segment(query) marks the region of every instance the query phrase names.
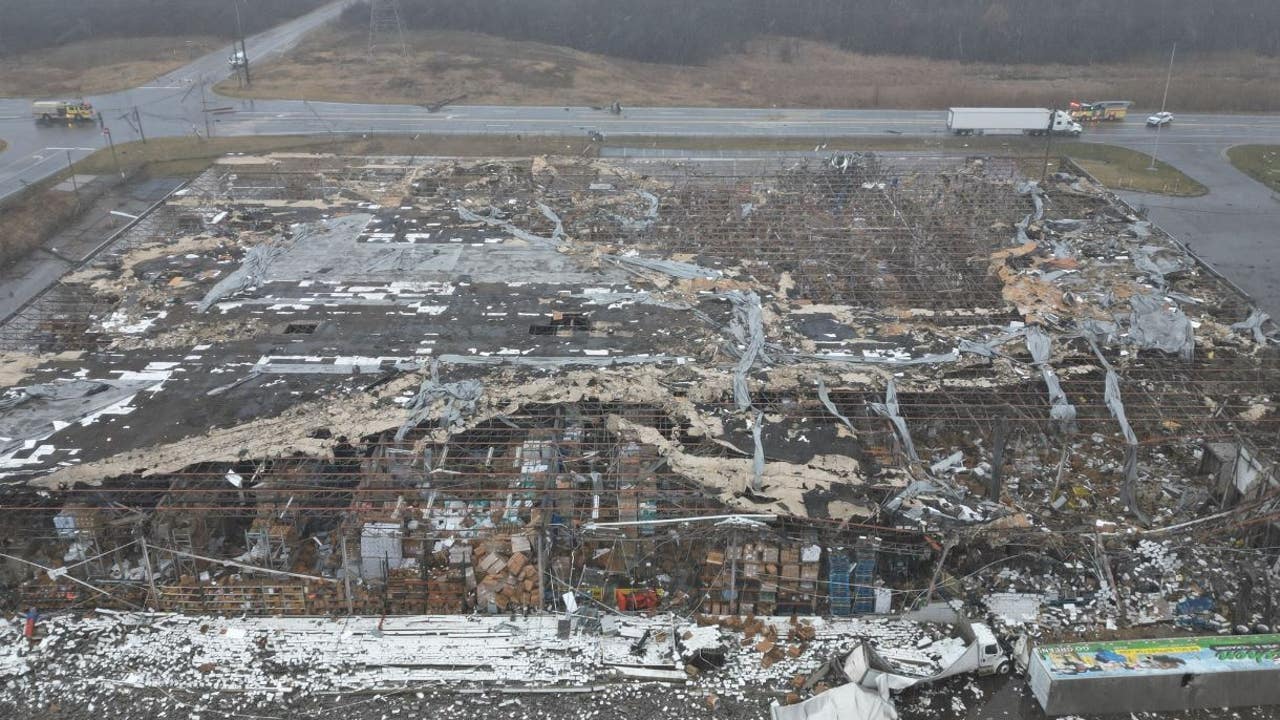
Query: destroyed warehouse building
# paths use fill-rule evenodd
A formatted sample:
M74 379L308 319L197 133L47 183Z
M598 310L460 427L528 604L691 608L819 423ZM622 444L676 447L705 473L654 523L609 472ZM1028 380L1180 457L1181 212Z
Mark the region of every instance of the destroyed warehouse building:
M838 683L830 677L796 682L870 637L875 661L923 678L942 672L967 646L961 619L905 635L858 616L908 612L942 601L992 625L1002 641L1069 642L1115 633L1268 633L1278 624L1280 493L1275 468L1280 373L1270 320L1178 244L1072 166L1040 180L1014 160L909 154L687 161L562 158L467 160L291 154L225 156L117 237L102 253L0 327L7 388L0 403L5 598L11 608L182 612L157 633L191 634L186 616L224 616L223 634L264 615L273 632L305 635L318 616L477 615L490 633L524 632L542 652L583 643L580 630L622 639L615 670L645 680L740 671L794 703ZM599 670L549 658L532 682L581 681ZM440 672L445 679L496 680L513 671L482 657L483 673ZM344 656L399 652L381 635L343 649ZM280 667L314 660L299 641Z

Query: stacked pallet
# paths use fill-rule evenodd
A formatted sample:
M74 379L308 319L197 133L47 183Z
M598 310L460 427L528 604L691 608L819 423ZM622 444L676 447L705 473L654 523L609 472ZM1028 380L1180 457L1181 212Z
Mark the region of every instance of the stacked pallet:
M718 616L731 614L733 606L733 594L728 592L731 588L731 569L725 565L726 555L723 551L715 550L708 550L699 578L705 596L701 609L703 613Z
M203 585L184 582L177 585L157 586L156 605L159 609L190 613L233 615L243 614L260 615L308 615L313 613L307 599L308 587L302 583L243 582Z
M755 574L754 578L758 580L757 593L753 608L756 614L767 615L775 613L777 605L777 580L780 569L781 548L775 544L758 544L756 551L757 561L751 564L750 568Z
M702 572L703 587L710 594L709 603L703 610L712 614L745 614L768 615L777 611L782 549L775 543L756 542L730 547L728 551L709 550Z
M348 604L344 585L338 582L305 583L306 595L306 603L309 615L336 615L345 614L348 610Z
M117 594L110 597L95 594L81 586L68 583L64 584L51 582L46 577L42 579L24 584L18 589L16 607L20 609L35 607L43 611L72 607L91 597L97 605L104 607L129 607L123 603L117 601Z
M756 606L759 600L763 567L761 560L760 546L755 543L746 543L736 548L730 547L729 558L737 560L737 601L734 612L749 615L757 614Z
M831 614L838 616L847 616L851 614L853 609L849 583L851 578L852 563L844 553L832 553L828 560L828 593Z
M426 613L431 614L461 614L467 611L468 589L466 583L466 568L443 568L430 570L427 580L427 598Z
M386 600L384 612L388 614L425 614L428 603L428 581L422 578L418 570L392 569L388 573L384 591Z
M777 600L776 611L782 614L816 614L818 605L819 594L819 574L821 555L821 547L814 545L808 546L791 545L780 548L780 571L777 580Z

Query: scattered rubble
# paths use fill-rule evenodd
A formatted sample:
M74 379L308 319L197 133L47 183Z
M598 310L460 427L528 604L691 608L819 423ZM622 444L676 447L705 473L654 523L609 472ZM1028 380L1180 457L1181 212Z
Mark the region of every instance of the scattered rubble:
M225 157L3 329L6 389L0 400L0 489L7 500L3 585L14 608L46 612L36 645L8 637L7 693L47 706L69 687L90 704L131 692L201 697L238 692L246 704L440 688L489 694L496 687L592 689L630 703L626 682L669 682L672 711L758 715L770 704L820 716L853 703L892 718L887 691L864 696L862 676L890 677L903 717L925 717L973 648L1113 638L1272 633L1280 622L1274 599L1280 492L1274 462L1280 369L1271 321L1121 202L1078 174L1027 183L1011 160L846 154L820 161L462 160L293 154ZM905 614L949 601L954 623L922 623ZM960 715L981 698L954 695L938 716ZM863 652L872 671L854 679L845 663ZM995 629L991 643L976 641L969 621Z

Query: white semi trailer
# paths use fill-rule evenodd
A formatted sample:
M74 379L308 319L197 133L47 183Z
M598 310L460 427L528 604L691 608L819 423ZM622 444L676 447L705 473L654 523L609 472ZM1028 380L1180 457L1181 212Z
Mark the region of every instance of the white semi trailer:
M947 117L947 128L956 135L1011 134L1043 135L1047 134L1079 136L1084 128L1065 111L1042 108L950 108Z

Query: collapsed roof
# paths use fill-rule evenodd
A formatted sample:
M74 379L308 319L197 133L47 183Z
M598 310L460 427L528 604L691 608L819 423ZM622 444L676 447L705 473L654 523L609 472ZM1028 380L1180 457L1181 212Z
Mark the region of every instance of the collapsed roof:
M535 427L580 420L591 445L639 442L659 460L653 471L672 479L671 509L681 492L704 495L723 508L920 528L1037 522L1069 527L1088 517L1143 525L1195 518L1211 491L1198 470L1202 442L1230 441L1266 457L1277 443L1274 397L1280 385L1269 321L1178 245L1084 176L1064 172L1034 183L1010 160L851 154L826 158L671 162L543 158L481 161L312 155L231 156L222 159L0 334L9 349L38 347L42 354L4 401L0 471L12 479L68 493L146 487L161 493L179 478L220 477L238 465L313 458L308 481L325 474L339 445L379 458L401 482L439 481L492 447L520 446Z

